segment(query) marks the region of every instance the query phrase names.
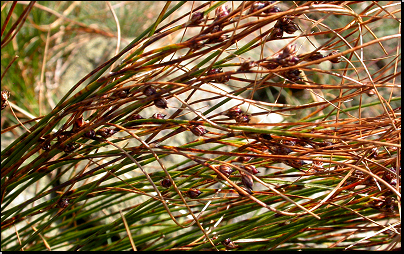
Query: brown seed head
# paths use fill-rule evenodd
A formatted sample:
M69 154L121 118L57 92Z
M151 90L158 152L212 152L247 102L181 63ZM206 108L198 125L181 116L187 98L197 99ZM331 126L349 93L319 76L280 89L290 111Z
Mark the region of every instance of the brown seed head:
M187 192L188 196L191 198L195 198L199 196L199 195L203 192L198 189L194 188L190 188Z
M285 160L285 164L286 164L296 169L300 169L303 165L308 164L302 160Z
M278 59L274 59L276 60L271 60L259 63L261 64L259 65L267 69L274 69L278 67L280 65Z
M290 18L286 17L282 17L275 25L275 27L279 27L280 28L285 32L289 34L292 34L298 30L297 24Z
M249 194L252 195L253 193L252 189L247 188L243 186L240 186L241 190L242 189ZM240 192L236 189L236 190L240 196L246 196L244 194Z
M164 119L166 115L164 114L158 113L154 113L156 114L153 114L152 118L155 119Z
M203 18L203 12L197 12L193 13L193 14L191 18L191 24L196 24L194 25L201 23Z
M46 140L42 143L41 148L45 151L51 150L50 149L51 145L49 140Z
M124 89L126 90L121 90L116 92L115 95L120 98L124 98L128 97L128 96L130 93L130 89Z
M84 137L86 137L90 139L93 139L96 135L95 131L91 129L92 130L87 131L89 132L84 133Z
M229 238L225 239L223 242L222 240L222 244L227 248L225 249L236 249L238 246L234 244L234 242Z
M239 72L249 71L251 68L256 66L256 63L253 61L246 61L242 63L241 64L238 70L236 71Z
M234 170L232 167L225 165L220 165L218 168L218 170L228 178L231 174L232 172L233 174Z
M102 136L103 138L107 138L110 137L116 133L116 131L112 129L107 127L104 127L102 128L98 130L97 130L96 134Z
M234 119L235 119L237 123L248 123L250 120L250 115L246 114L241 114L237 115Z
M261 138L268 141L273 139L273 137L269 134L263 133L265 134L261 134L260 133L259 138Z
M215 33L221 31L222 31L222 27L219 25L215 25L217 26L214 26L211 32L211 33Z
M58 142L62 142L71 136L74 133L71 131L62 131L57 137Z
M149 96L153 95L157 93L156 89L151 86L147 86L143 91L143 94L147 96Z
M89 121L84 121L83 116L80 116L80 117L76 119L75 124L79 129L85 126L88 122Z
M241 177L241 181L244 186L248 189L253 190L253 180L252 176L245 173L241 171L240 170Z
M243 167L243 168L255 175L255 174L260 173L256 168L255 166L251 165L246 165L244 166Z
M293 69L288 71L287 71L284 73L283 73L286 78L291 80L294 81L298 81L302 78L300 77L301 71L297 69Z
M243 112L240 107L234 106L236 107L233 107L230 109L228 111L225 115L233 119L239 115L243 113Z
M223 68L214 68L210 69L207 73L207 75L209 75L221 73L223 72L222 69Z
M281 59L286 58L290 56L296 55L297 51L297 47L296 44L288 44L279 55L280 60Z
M163 179L161 182L161 186L166 187L164 188L169 188L172 184L170 180L167 178Z
M290 148L280 145L276 144L278 145L273 146L271 150L274 154L279 155L286 155L292 152L293 152Z
M236 158L235 161L240 162L247 162L251 160L253 158L249 156L240 156Z
M66 144L63 148L64 152L66 153L70 153L74 151L75 150L80 147L80 145L73 142Z
M262 12L269 14L270 13L275 13L283 11L279 8L280 7L274 6L272 7L267 9Z
M313 61L324 58L324 54L323 56L320 52L316 52L312 54L306 59L309 61Z
M329 61L333 63L337 63L341 62L342 58L343 57L339 56L334 58L333 58L329 60ZM335 50L333 51L329 54L328 55L328 56L332 56L338 54L339 52L339 50Z
M335 145L331 142L329 141L323 141L325 142L321 142L317 144L321 147L325 147Z
M168 103L166 99L162 98L157 98L159 99L155 99L154 102L155 106L159 108L165 109L168 108Z
M69 204L69 200L65 198L63 198L59 200L58 205L60 208L66 208Z
M230 79L230 75L223 75L218 77L214 80L218 83L225 83L229 81Z
M375 147L374 147L371 152L370 151L369 157L377 159L376 158L378 157L379 153L378 149Z
M224 5L219 6L215 11L215 13L216 17L215 20L218 20L228 15L231 10L232 9Z
M135 114L131 116L130 119L131 120L137 120L144 119L141 115L137 114Z
M274 27L272 31L271 30L270 39L278 39L283 37L283 29L282 29L279 27Z
M190 129L193 134L197 136L202 136L207 133L207 130L201 125L192 125L194 126L190 126Z
M254 2L251 6L251 7L248 13L246 14L250 14L255 12L267 6L267 4L259 2Z

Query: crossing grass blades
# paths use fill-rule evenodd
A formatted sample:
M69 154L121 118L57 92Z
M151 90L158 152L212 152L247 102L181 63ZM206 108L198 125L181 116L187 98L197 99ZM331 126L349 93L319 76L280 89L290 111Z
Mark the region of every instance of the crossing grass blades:
M53 52L74 42L74 35L67 44L52 44L58 32L80 31L85 34L120 38L120 29L110 31L87 25L86 20L71 10L96 3L74 2L61 11L53 2L46 9L42 2L22 4L14 2L2 3L2 137L13 137L1 153L1 249L5 251L76 250L319 250L395 250L401 248L401 86L400 2L326 1L297 1L293 2L263 1L225 2L153 2L161 9L149 27L118 50L114 56L83 77L52 106L34 90L34 80L40 80L41 70L30 81L31 69L47 58L43 73L53 72ZM37 61L23 65L28 57L15 52L25 32L37 30L44 44L35 51ZM37 23L39 15L57 15L60 21ZM123 7L104 2L113 14L131 3L121 3ZM282 122L270 122L270 113L282 116ZM114 15L118 25L129 18ZM27 91L18 90L12 83L27 87ZM21 113L21 107L33 115ZM19 76L21 84L12 80ZM110 12L107 21L114 20ZM25 70L17 72L24 65Z

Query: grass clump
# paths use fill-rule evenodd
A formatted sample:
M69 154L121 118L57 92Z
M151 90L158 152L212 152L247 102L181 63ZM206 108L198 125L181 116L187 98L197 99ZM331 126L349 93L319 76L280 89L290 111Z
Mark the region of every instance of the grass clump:
M317 249L392 250L400 248L401 151L401 86L400 3L307 1L299 2L248 1L244 2L157 2L154 9L143 5L140 13L127 12L141 7L135 3L39 2L2 4L2 111L1 196L2 250L306 250ZM128 18L149 17L136 31L128 25ZM76 77L74 73L93 65L93 69ZM72 87L62 87L74 80Z

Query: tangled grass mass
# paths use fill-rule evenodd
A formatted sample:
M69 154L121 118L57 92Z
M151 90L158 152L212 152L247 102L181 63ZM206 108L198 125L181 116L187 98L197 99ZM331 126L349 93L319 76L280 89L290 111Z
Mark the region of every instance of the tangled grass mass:
M144 23L126 23L137 16L124 14L139 3L115 2L2 2L2 63L1 250L81 250L401 250L401 2L353 1L335 1L153 2L153 8L144 10ZM81 50L95 38L106 40L111 49L96 52L95 69L76 78L66 74L69 66L84 68L79 61L87 56ZM104 15L104 22L93 24L91 18Z

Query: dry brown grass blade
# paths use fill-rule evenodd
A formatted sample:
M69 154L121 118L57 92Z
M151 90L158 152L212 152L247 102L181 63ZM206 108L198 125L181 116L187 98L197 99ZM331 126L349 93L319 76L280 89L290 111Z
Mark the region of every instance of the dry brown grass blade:
M48 251L52 251L51 247L50 246L46 240L42 235L43 234L39 234L40 237L43 243L47 249ZM35 232L39 230L36 229L36 227L32 226L31 227Z
M15 225L14 226L14 227L17 237L19 243L21 246L21 240L17 229ZM21 247L21 251L24 251L24 249L25 248Z
M129 225L128 225L124 215L123 215L121 210L119 211L125 227L126 231L132 247L133 251L137 251L137 249L133 240L129 227Z

